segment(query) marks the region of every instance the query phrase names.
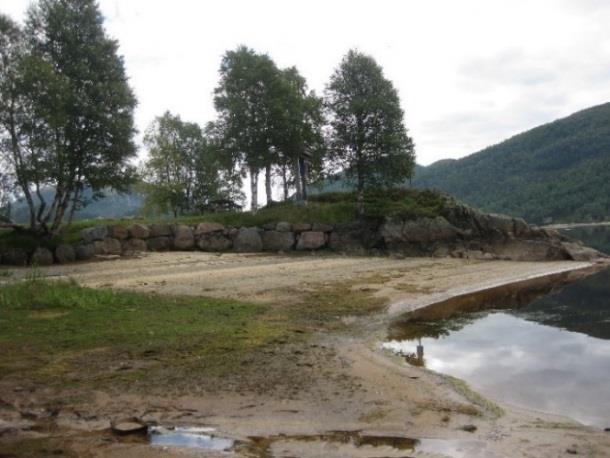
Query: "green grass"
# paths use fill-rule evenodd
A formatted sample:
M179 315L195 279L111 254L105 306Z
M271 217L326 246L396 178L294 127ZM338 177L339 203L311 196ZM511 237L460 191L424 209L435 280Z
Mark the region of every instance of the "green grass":
M30 379L64 383L64 374L82 367L94 373L100 367L93 367L94 361L103 366L118 362L117 355L131 359L151 360L152 366L169 367L179 365L187 366L194 362L210 371L231 369L232 362L266 344L284 332L281 328L265 319L267 307L234 301L205 298L177 297L84 288L70 282L52 282L34 279L3 286L0 290L0 373L7 375L15 372ZM86 355L95 354L95 358Z

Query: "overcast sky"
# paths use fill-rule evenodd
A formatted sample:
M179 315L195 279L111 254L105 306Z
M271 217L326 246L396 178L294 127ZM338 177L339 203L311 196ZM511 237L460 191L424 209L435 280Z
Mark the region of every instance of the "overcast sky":
M109 34L119 40L129 76L139 101L136 116L138 129L142 132L154 117L169 109L187 120L205 123L215 117L212 99L222 53L242 44L267 53L282 67L296 65L313 89L322 94L330 75L348 49L356 48L373 56L398 88L405 114L405 123L416 144L418 163L427 164L442 158L464 156L519 132L587 107L610 101L610 0L520 0L400 1L396 0L354 1L227 0L217 1L179 0L100 0ZM22 20L30 0L0 0L0 11Z

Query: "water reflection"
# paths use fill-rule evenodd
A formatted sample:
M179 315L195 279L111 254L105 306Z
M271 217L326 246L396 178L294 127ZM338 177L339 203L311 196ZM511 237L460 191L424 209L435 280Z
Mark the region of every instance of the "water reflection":
M411 365L424 365L430 369L464 379L485 394L518 405L553 413L562 414L586 423L604 427L610 426L610 318L610 270L606 270L556 292L504 311L503 302L497 303L499 310L458 313L450 307L451 313L433 310L415 315L390 329L390 339L384 346L403 355ZM428 319L434 316L444 317L437 319Z

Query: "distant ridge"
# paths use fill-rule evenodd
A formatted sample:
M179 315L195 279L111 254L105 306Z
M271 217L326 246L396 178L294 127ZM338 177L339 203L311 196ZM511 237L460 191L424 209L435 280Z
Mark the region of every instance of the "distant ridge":
M467 203L487 211L520 216L531 222L592 221L610 219L610 102L580 111L569 116L535 128L461 159L439 161L427 167L419 167L413 181L413 185L420 188L436 188L448 192Z

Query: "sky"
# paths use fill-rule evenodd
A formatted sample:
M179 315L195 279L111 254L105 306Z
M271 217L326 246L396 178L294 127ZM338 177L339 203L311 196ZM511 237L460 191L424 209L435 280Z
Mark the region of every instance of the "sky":
M214 119L213 91L218 82L218 70L223 52L243 44L270 55L281 68L295 65L317 93L322 95L331 74L347 51L355 48L374 57L398 90L405 115L405 123L416 144L417 162L426 165L440 159L462 157L523 131L587 107L610 101L610 0L401 0L307 0L232 0L212 1L188 0L99 0L108 33L119 41L129 77L139 101L136 113L136 123L141 135L155 117L169 110L188 120L203 124ZM19 21L23 19L30 0L0 0L0 11Z

